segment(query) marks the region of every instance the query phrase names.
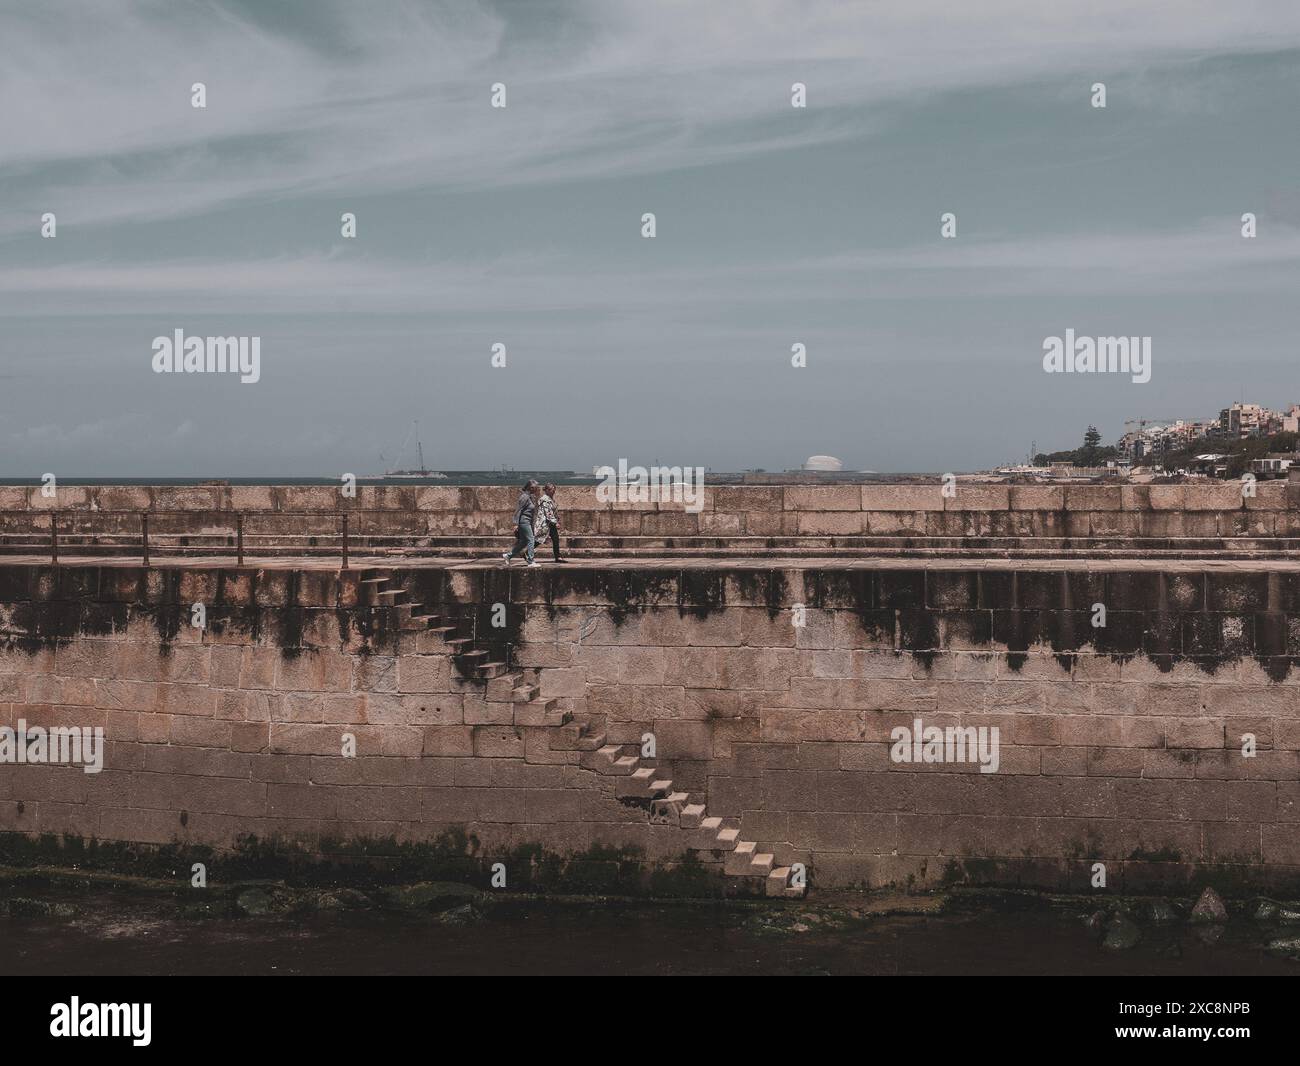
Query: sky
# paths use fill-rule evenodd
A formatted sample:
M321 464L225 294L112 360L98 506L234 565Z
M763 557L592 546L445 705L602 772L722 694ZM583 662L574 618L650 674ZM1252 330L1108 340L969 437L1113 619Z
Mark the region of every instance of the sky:
M1300 283L1300 6L1292 0L880 0L528 0L521 2L266 0L0 0L0 477L335 476L416 464L414 423L429 466L447 469L574 469L656 462L725 471L794 469L812 454L834 454L852 471L965 471L1078 445L1090 423L1112 442L1132 419L1207 418L1239 398L1281 408L1300 401L1296 354ZM1066 333L1151 338L1152 376L1045 373L1044 339ZM154 337L260 337L260 377L154 371ZM806 85L806 107L792 107L793 83ZM941 236L943 214L956 215L956 236ZM356 237L342 236L342 214L355 215ZM1256 237L1241 236L1245 213L1256 215Z

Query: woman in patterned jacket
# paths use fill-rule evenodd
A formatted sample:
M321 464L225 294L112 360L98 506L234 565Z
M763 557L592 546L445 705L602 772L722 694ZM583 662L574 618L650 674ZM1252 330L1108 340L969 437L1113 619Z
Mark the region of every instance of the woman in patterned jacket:
M543 488L536 512L535 525L535 541L540 546L548 535L551 541L555 563L566 562L560 556L559 520L554 500L556 485L548 482Z

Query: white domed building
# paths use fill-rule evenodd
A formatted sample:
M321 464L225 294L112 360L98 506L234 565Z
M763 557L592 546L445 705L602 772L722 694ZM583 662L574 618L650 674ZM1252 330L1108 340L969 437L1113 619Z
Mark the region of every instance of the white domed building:
M813 455L802 465L802 470L813 472L838 472L843 470L843 462L836 457L824 455Z

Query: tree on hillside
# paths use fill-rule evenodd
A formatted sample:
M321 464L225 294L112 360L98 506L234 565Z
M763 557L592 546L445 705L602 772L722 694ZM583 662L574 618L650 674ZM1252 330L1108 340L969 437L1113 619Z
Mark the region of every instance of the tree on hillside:
M1079 449L1077 463L1082 466L1089 467L1100 465L1101 447L1101 435L1095 426L1089 425L1085 433L1083 447Z
M1090 425L1085 433L1083 446L1072 450L1049 453L1038 453L1034 458L1034 462L1039 465L1047 465L1054 462L1071 463L1077 466L1094 467L1102 466L1108 461L1119 458L1118 448L1114 445L1102 447L1101 443L1102 437L1096 427Z

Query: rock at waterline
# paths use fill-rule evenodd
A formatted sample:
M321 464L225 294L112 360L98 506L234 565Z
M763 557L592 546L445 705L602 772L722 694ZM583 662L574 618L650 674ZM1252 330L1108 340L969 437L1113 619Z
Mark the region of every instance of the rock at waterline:
M273 897L267 890L259 887L246 888L238 894L235 904L240 913L249 916L261 916L271 913L276 909Z
M1151 920L1158 924L1169 924L1177 922L1180 916L1177 910L1168 901L1158 900L1150 903L1150 910Z
M315 900L316 908L321 911L355 910L368 908L371 904L370 899L363 893L355 889L343 887L320 893Z
M476 920L479 916L472 903L466 903L435 913L433 918L440 923L451 925L458 925L467 924Z
M1225 922L1228 917L1226 907L1217 892L1211 887L1207 885L1191 913L1191 919L1195 922Z
M1116 915L1108 924L1105 936L1102 942L1102 947L1109 950L1128 950L1134 947L1141 938L1141 931L1137 924L1125 915Z
M396 888L392 893L393 902L400 906L417 910L438 911L458 909L467 904L473 904L481 894L474 886L453 882L421 882Z
M1258 904L1253 917L1257 921L1265 922L1275 920L1280 910L1279 905L1270 900L1262 899Z
M23 897L14 897L8 901L7 907L0 901L0 913L7 911L9 917L14 919L33 918L67 918L75 916L75 908L67 903L52 903L42 900Z
M1286 937L1274 939L1268 943L1267 949L1270 953L1282 956L1295 961L1300 961L1300 937Z

